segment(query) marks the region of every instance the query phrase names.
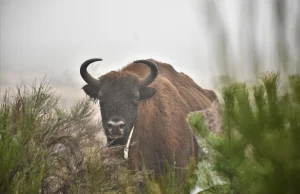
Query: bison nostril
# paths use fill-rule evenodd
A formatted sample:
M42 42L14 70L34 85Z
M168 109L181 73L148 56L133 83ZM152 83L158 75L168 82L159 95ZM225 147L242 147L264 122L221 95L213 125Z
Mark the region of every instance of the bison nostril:
M125 127L125 123L123 123L119 125L120 128L124 128Z
M112 128L114 125L110 122L107 123L108 127Z

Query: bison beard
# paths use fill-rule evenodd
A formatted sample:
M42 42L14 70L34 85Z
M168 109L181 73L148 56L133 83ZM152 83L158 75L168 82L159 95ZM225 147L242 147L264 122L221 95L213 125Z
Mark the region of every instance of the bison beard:
M180 168L186 168L192 158L198 158L198 144L195 137L186 120L186 116L190 112L202 110L210 107L213 101L217 100L216 95L213 91L204 89L200 87L188 76L182 73L177 72L171 65L159 62L152 59L146 60L139 60L129 64L120 70L110 72L96 79L91 76L87 71L88 65L93 62L103 60L101 59L91 59L84 62L80 69L81 76L88 83L83 88L86 94L92 98L99 100L100 104L103 127L108 141L113 140L109 137L119 136L112 145L125 145L128 139L129 134L132 128L135 127L130 142L136 143L129 148L128 159L129 168L136 170L140 170L144 167L158 174L166 169L165 162L170 165Z

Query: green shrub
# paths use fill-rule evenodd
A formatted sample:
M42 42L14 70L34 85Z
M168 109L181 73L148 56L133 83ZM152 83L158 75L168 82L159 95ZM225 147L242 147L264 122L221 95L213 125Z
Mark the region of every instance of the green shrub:
M27 88L18 87L14 94L7 92L4 97L0 109L0 156L0 170L1 174L0 179L0 193L39 193L47 165L47 152L43 146L40 147L39 136L42 132L41 128L42 118L45 109L54 105L57 101L51 92L48 92L48 86L44 85L39 88L35 88L29 95Z
M103 146L100 140L96 138L101 129L99 124L92 119L96 116L92 101L86 99L80 100L68 110L59 104L59 98L53 91L49 84L45 80L40 84L33 83L32 86L21 86L16 88L16 90L7 90L1 103L0 112L0 193L25 193L23 194L42 193L131 193L137 190L135 179L125 168L116 168L122 166L118 163L109 165L105 163L106 157L101 150L103 150Z
M266 73L261 76L262 83L249 88L245 83L232 83L222 89L222 94L224 102L222 105L222 123L223 133L220 135L213 135L204 124L204 118L201 113L195 114L188 118L190 124L209 151L210 155L208 161L199 163L198 176L198 185L203 188L206 188L205 193L257 193L268 194L299 193L300 189L299 181L300 179L300 151L299 147L300 137L300 75L295 75L289 76L289 84L286 91L279 91L279 73Z

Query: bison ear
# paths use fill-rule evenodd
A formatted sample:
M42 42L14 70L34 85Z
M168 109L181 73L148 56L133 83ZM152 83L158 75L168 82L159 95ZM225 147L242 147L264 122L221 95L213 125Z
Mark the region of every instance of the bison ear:
M142 100L150 98L156 93L156 89L151 87L142 87L144 88L140 89L140 99Z
M86 85L82 88L86 94L90 97L96 99L94 98L98 98L98 89L95 88L87 84L88 85Z

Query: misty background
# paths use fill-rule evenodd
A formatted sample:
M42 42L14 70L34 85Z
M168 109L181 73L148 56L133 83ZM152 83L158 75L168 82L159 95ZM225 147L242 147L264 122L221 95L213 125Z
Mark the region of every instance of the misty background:
M132 0L122 1L110 0L1 0L0 21L0 84L2 96L6 88L22 83L29 84L35 79L40 82L45 75L51 80L51 85L62 98L68 106L81 97L85 96L81 88L85 83L80 77L79 70L81 63L90 58L102 58L103 61L91 65L88 70L93 76L97 77L109 71L119 69L134 60L152 58L173 65L177 71L181 71L193 78L201 87L215 89L219 75L228 74L234 75L239 79L248 81L254 78L257 71L274 70L282 71L287 73L300 71L300 0L294 0L183 0L154 0L150 1Z

